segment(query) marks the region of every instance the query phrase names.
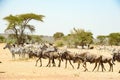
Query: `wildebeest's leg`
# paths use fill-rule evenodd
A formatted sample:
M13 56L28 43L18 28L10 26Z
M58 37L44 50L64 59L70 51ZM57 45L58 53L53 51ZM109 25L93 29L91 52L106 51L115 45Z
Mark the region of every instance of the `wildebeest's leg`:
M74 69L74 67L69 59L69 62L73 69Z
M103 71L104 67L102 62L101 64L102 70L103 73L104 69Z
M39 57L36 61L35 67L36 65L37 67L37 64L40 59Z
M79 69L80 65L80 61L79 60L77 69Z
M86 69L83 71L88 71L87 67L86 66L86 60L83 64L83 67Z
M52 58L52 63L54 68L56 66L54 58Z
M66 58L65 67L66 69L67 67L67 60Z
M61 60L62 59L58 58L59 62L58 67L62 66L61 65Z
M40 57L40 68L42 65L42 59Z
M101 64L101 62L99 62L98 66L97 71L99 71L99 68Z
M106 71L105 67L104 67L103 63L101 63L102 71L103 73L104 69Z
M48 63L46 67L51 67L51 60L50 57Z
M112 65L112 73L113 71L113 63Z
M83 65L83 66L85 70L83 71L88 71L87 67L86 66L86 60L87 62L86 58L84 58Z
M106 71L105 66L104 68L104 64L102 64L103 66L104 71Z
M109 71L111 71L111 69L113 73L113 65L110 61L108 62L110 67Z
M97 62L95 62L95 66L92 71L94 71L95 70L97 66Z
M102 72L105 70L106 71L105 67L104 66L103 62L99 62L98 68L97 71L99 71L99 68L101 64Z

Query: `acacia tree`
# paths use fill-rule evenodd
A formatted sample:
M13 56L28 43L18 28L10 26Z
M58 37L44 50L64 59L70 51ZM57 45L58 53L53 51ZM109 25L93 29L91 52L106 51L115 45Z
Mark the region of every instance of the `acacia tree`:
M108 40L107 42L107 36L102 35L98 35L100 36L97 36L98 44L104 45L107 44Z
M75 27L71 33L72 37L73 35L75 47L79 45L82 46L83 49L85 45L88 45L88 48L93 41L93 35L92 37L93 34L91 32L83 30L84 29L77 29Z
M109 37L109 44L112 45L118 45L116 46L120 45L120 33L110 33L108 37Z
M16 42L17 44L21 44L22 42L22 45L25 41L26 30L30 30L28 31L33 32L35 31L35 27L32 25L28 23L32 20L35 20L43 22L43 19L44 15L39 15L31 13L27 13L29 14L23 14L12 16L14 15L10 15L4 18L7 22L8 20L8 25L6 29L5 28L5 32L8 31L11 33L9 34L15 34Z
M68 35L63 37L63 39L65 43L68 47L74 47L74 36L73 38L72 34L68 34Z
M53 36L55 40L60 39L65 35L61 32L56 32Z

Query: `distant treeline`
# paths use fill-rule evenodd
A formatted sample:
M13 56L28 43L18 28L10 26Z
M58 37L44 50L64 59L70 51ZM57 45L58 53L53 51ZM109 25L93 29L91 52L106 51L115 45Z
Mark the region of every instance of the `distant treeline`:
M36 30L34 25L30 24L31 19L32 20L34 20L38 21L43 22L43 18L46 16L43 15L31 13L26 13L28 14L11 15L8 16L4 18L8 23L6 30L5 28L5 33L8 33L8 35L1 35L0 38L0 42L15 43L19 45L19 44L30 43L39 42L37 43L44 42L53 43L57 46L64 46L64 45L69 47L73 47L82 46L83 49L85 47L83 46L88 46L88 48L92 45L90 44L103 45L115 45L120 46L120 32L111 33L108 35L99 35L95 38L93 37L93 33L89 31L87 31L83 29L77 28L73 28L73 29L68 35L64 35L64 33L62 32L58 32L54 33L52 37L48 37L36 35L30 35L27 33L32 33Z

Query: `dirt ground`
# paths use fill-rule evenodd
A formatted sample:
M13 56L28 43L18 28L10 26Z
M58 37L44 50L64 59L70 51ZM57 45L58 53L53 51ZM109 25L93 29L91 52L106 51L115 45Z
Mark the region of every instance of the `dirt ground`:
M1 44L0 42L0 61L3 63L0 63L0 80L120 80L120 73L117 72L120 70L120 63L114 62L117 64L114 67L114 72L110 72L106 71L105 72L97 71L92 72L92 70L94 66L94 64L91 64L87 63L87 66L89 70L90 71L86 72L82 71L85 69L81 66L80 65L80 69L73 69L70 65L68 62L68 66L65 70L64 66L65 62L64 60L61 65L63 65L59 68L60 67L45 67L46 63L47 65L47 60L43 60L43 66L41 67L39 67L39 64L36 68L35 64L35 60L37 59L21 60L18 58L18 55L15 60L12 60L11 54L8 49L6 49L4 50L3 48L5 44ZM105 67L108 71L109 67L108 64L105 64ZM77 64L75 62L74 64L75 68L77 68ZM57 65L57 60L56 63Z

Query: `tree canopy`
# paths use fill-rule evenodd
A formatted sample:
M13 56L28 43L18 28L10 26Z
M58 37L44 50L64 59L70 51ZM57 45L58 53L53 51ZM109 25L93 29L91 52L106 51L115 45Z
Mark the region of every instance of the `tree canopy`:
M83 49L85 45L90 45L93 41L93 36L91 35L94 35L90 32L88 31L83 30L85 29L81 29L77 28L79 29L73 28L73 31L72 29L71 34L70 34L65 38L70 38L66 40L68 40L68 42L72 42L73 45L75 45L75 47L80 46L82 46Z
M32 20L36 20L42 22L43 22L43 19L44 15L39 15L31 13L27 13L29 14L23 14L12 16L14 15L10 15L4 18L4 20L8 21L8 25L5 31L6 32L7 31L11 34L15 34L15 37L17 42L16 43L20 44L25 42L25 38L26 32L25 34L26 31L24 30L29 30L30 32L34 32L35 31L35 27L32 25L28 23Z
M53 36L55 40L62 38L64 35L62 32L56 32Z
M106 45L108 41L107 40L108 37L104 35L99 35L98 37L97 35L98 44L102 45Z
M112 45L118 45L116 46L120 45L120 33L110 33L109 36L109 44Z

